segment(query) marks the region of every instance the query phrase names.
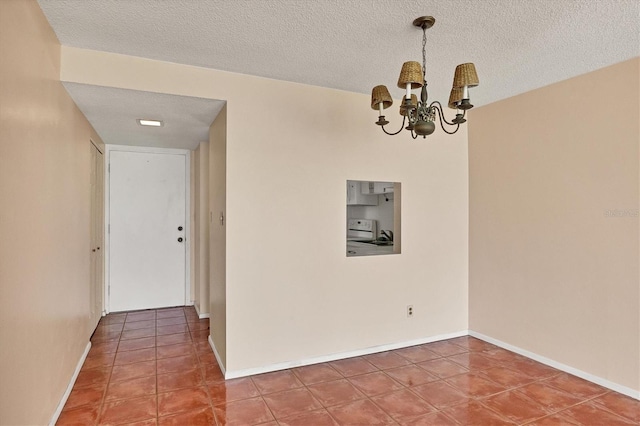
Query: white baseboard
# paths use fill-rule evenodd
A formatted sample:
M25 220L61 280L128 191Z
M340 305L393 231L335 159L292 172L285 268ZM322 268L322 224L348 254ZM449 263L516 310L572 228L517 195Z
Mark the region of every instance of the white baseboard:
M467 335L468 331L465 330L457 332L433 336L414 340L371 347L363 349L310 358L273 364L259 367L233 371L227 371L225 374L225 379L230 379L249 376L259 374L303 366L327 362L359 356L365 355L408 347Z
M72 390L76 380L82 367L91 348L91 342L89 341L86 346L84 352L81 356L77 364L73 375L62 398L57 407L49 423L49 426L54 426L56 423L63 409Z
M203 319L211 317L209 313L201 313L199 309L197 304L193 303L194 309L195 307L196 312L198 315L199 319Z
M508 350L524 356L549 366L565 372L597 384L617 392L631 397L640 401L640 391L627 387L572 367L529 351L509 344L474 331L469 330L469 335Z
M227 379L226 375L226 370L224 364L223 364L219 354L212 339L211 335L208 336L208 341L211 348L217 361L222 373L226 380Z

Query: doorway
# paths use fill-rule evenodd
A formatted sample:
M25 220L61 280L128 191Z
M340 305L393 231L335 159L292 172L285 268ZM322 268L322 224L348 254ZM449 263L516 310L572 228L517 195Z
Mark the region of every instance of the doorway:
M90 312L91 330L95 330L104 310L104 243L104 158L103 151L90 139L91 161L90 174L91 197L90 249L91 247L90 260Z
M108 161L108 262L108 308L110 312L149 309L186 305L190 296L188 275L189 235L188 211L189 207L188 191L189 185L189 150L140 148L107 145Z

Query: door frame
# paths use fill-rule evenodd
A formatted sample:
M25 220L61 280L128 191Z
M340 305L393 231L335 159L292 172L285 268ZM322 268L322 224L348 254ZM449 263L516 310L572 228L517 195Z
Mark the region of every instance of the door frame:
M185 242L185 297L184 304L187 306L192 304L191 285L190 279L191 275L191 243L190 232L192 224L191 217L190 186L191 176L190 163L191 151L186 149L180 149L145 147L105 144L105 198L104 202L105 206L105 237L104 241L105 251L104 255L105 269L104 302L105 313L110 313L110 233L109 231L110 219L110 156L112 151L119 151L158 154L184 155L185 159Z
M96 172L96 179L102 179L102 202L103 208L100 226L101 230L102 250L100 254L102 258L102 271L99 273L101 280L99 288L95 289L101 296L100 313L101 317L105 315L105 293L106 295L105 286L106 286L105 275L106 239L105 212L105 204L104 202L106 197L105 188L107 178L106 173L105 161L106 159L105 147L95 142L93 138L89 138L90 149L92 145L102 156L102 175L97 177L97 169ZM90 219L93 223L94 218ZM92 286L96 284L92 282ZM91 272L93 275L94 271Z

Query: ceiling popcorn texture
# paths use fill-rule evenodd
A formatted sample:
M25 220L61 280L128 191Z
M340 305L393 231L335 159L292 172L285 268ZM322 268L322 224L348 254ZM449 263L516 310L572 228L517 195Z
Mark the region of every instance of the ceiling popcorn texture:
M427 80L430 99L447 103L456 64L475 62L481 84L470 91L472 104L480 106L629 59L640 55L640 2L636 0L442 0L435 2L411 0L212 0L38 0L62 45L136 56L367 94L378 84L386 84L395 100L401 98L403 91L395 86L402 63L409 60L421 62L422 31L411 24L418 16L431 15L437 20L427 32Z

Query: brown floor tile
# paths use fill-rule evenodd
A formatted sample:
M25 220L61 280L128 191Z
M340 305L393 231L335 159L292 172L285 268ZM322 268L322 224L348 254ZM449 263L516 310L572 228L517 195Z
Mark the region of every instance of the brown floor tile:
M469 399L466 395L443 381L424 384L410 389L428 403L440 409L454 405L463 403L468 401Z
M457 363L470 370L482 370L494 367L500 366L500 362L491 359L484 356L480 353L476 352L469 352L460 354L447 357L447 360Z
M106 384L99 384L81 388L75 387L72 390L68 398L64 407L64 411L86 405L99 406L105 393Z
M120 365L115 365L113 368L110 381L114 382L131 379L156 375L156 363L155 359L150 361L145 361L136 363Z
M373 372L378 370L377 368L363 358L361 357L356 357L334 361L329 364L344 376L347 377Z
M124 331L125 331L148 328L146 329L154 329L155 331L156 325L156 321L154 320L143 320L145 321L126 322L124 325Z
M427 372L426 370L415 365L410 365L384 371L385 373L405 386L410 387L439 380L439 378Z
M304 386L290 370L282 370L284 371L279 371L252 376L253 381L258 389L263 394L267 394L301 387Z
M322 408L321 403L313 397L312 393L307 388L299 388L269 394L262 396L264 400L276 419L286 418Z
M583 425L596 425L617 426L636 425L639 424L616 414L610 412L591 403L584 403L559 412L561 415L577 422Z
M158 327L165 326L180 324L182 324L186 325L186 318L183 316L179 316L181 317L161 318L156 320L156 324Z
M477 398L486 397L506 390L507 389L504 385L499 385L483 377L479 374L474 372L463 373L463 374L451 377L444 381L460 391L467 396L471 398Z
M445 357L467 352L468 350L459 346L454 344L447 341L439 341L437 342L430 343L426 345L427 348L435 353Z
M213 364L217 364L217 359L216 359L214 354L212 351L206 352L202 351L204 352L198 352L197 354L198 360L201 365Z
M183 426L190 425L194 426L199 425L215 425L216 423L215 417L213 411L210 407L207 407L196 410L167 416L158 417L158 426ZM226 423L221 423L219 424L223 425Z
M162 335L156 337L157 345L158 347L162 346L180 344L192 344L191 336L187 333L179 333L177 334Z
M185 333L189 333L189 329L186 324L175 324L173 325L159 326L156 328L158 336L165 335Z
M279 419L277 423L281 426L339 426L331 416L324 408L320 410L312 411L285 419Z
M142 349L129 351L117 352L115 360L114 365L121 365L155 360L156 356L156 348L146 348Z
M208 387L210 398L213 405L217 405L237 400L254 398L260 395L260 393L254 384L250 377L246 377L209 384Z
M432 412L437 411L434 407L427 403L421 398L407 389L402 390L379 396L370 398L376 405L381 408L390 416L398 422L407 421L413 418Z
M349 378L349 381L365 394L368 396L373 396L391 392L393 391L402 389L404 386L381 371L370 373Z
M368 399L356 401L343 405L328 408L327 410L338 423L342 425L390 425L396 422L381 409Z
M96 328L94 334L95 335L105 333L118 332L122 332L123 328L123 323L116 323L112 324L99 324Z
M515 370L503 366L499 366L483 370L479 372L480 375L496 383L509 387L513 387L522 386L537 380Z
M441 378L445 378L464 373L468 372L468 369L458 364L443 358L432 360L415 364L424 369L428 372L436 376Z
M522 357L522 359L515 358L518 360L504 362L503 365L509 368L514 369L531 377L539 379L548 378L558 375L560 371L556 369L526 358Z
M515 424L476 401L470 401L450 408L443 411L445 415L455 420L461 425L475 425L479 426L492 425L513 425Z
M604 408L613 413L621 416L640 424L640 401L615 392L610 392L590 401L599 407Z
M241 400L219 405L214 408L215 418L219 425L238 426L243 426L262 423L274 420L274 418L266 404L260 396L256 398Z
M605 388L596 384L566 373L562 373L559 375L544 381L544 383L564 391L578 397L589 398L604 394L609 391Z
M156 319L168 318L179 317L185 317L185 312L184 308L168 308L170 309L165 309L157 310L156 315Z
M158 394L158 416L164 416L181 412L192 412L204 408L210 407L208 394L206 388L202 387L195 388L189 388Z
M127 315L125 323L132 322L147 320L156 320L156 310L148 310L146 311L140 311L127 313Z
M156 395L152 395L141 398L111 401L104 404L100 418L100 424L114 424L114 425L146 420L157 416Z
M118 340L99 342L95 343L93 342L90 350L88 356L100 354L112 353L116 352L119 342Z
M444 414L443 412L439 411L420 416L410 419L406 421L401 421L400 424L404 426L461 426L457 422L452 419Z
M82 368L77 377L74 387L78 388L97 385L106 385L109 379L111 371L110 367L87 369Z
M360 399L366 398L367 397L345 378L333 381L320 383L308 386L308 388L315 397L324 407L328 407L337 405L341 405Z
M156 336L150 337L140 338L128 340L121 340L118 348L118 352L137 350L141 349L152 348L156 346Z
M157 355L158 359L180 356L189 355L195 352L192 345L190 344L181 343L181 344L162 346L157 346Z
M518 392L513 391L509 391L481 400L482 404L491 409L499 413L504 417L518 424L526 423L549 415L551 412L535 401Z
M217 364L208 364L201 366L201 369L205 383L208 384L216 383L224 380L224 376L221 371Z
M116 353L115 352L111 353L105 353L89 354L85 360L84 365L83 363L83 368L88 369L103 367L109 367L113 365Z
M92 425L96 424L100 409L99 403L94 405L87 405L68 410L65 408L61 413L56 423L57 426L64 426Z
M558 413L537 420L533 422L527 424L527 426L583 426L578 422L574 419L569 418Z
M197 357L193 354L183 356L157 359L157 374L163 374L175 372L186 371L193 370L199 368Z
M209 329L210 324L208 319L205 319L207 320L203 320L194 322L188 322L188 326L190 330L190 331L207 330Z
M469 351L475 352L492 350L498 348L498 347L492 344L470 336L463 336L456 338L448 340L448 341L468 350Z
M139 378L131 379L115 382L110 382L105 395L105 401L120 399L131 399L148 395L155 394L156 392L156 376L148 376Z
M194 342L203 341L208 341L208 336L209 338L210 333L209 329L201 329L203 330L199 330L191 331L190 333L192 338Z
M127 424L122 426L157 426L157 417L155 417L145 420L138 421L131 423L125 423Z
M204 385L201 372L198 368L190 371L184 371L177 373L172 373L160 375L157 376L158 393L166 392L183 388L187 388L198 387Z
M122 333L121 340L126 340L142 338L148 337L152 337L156 335L156 329L152 327L150 328L143 328L137 329L127 330Z
M483 355L488 357L492 359L503 363L506 362L511 362L524 361L529 360L525 357L510 351L497 347L495 348L488 350L482 352Z
M413 363L417 363L434 359L440 358L440 355L430 350L424 345L419 345L400 349L395 351L395 353L403 357Z
M379 369L384 370L408 365L412 364L407 359L397 354L392 351L383 352L369 355L364 357L364 358Z
M515 391L525 395L550 411L554 411L561 410L581 402L583 398L580 398L564 391L555 388L544 382L535 382L519 388Z
M301 382L307 385L335 380L342 378L341 374L327 363L320 364L317 364L296 368L292 370Z
M106 331L102 332L96 331L91 337L91 341L94 342L103 342L117 340L121 337L121 332L119 331L112 331L108 332Z

